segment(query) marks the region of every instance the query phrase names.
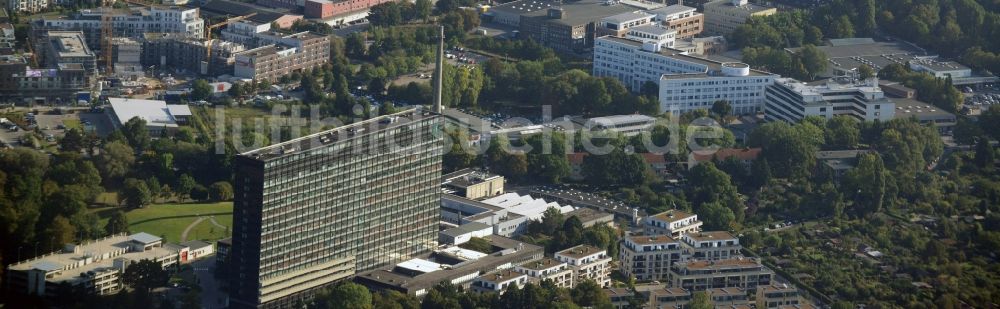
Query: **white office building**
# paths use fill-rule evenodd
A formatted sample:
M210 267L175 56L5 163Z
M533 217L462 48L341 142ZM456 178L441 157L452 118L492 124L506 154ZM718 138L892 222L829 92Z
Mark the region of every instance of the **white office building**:
M661 111L666 112L682 113L698 109L709 109L714 102L721 100L729 101L735 113L742 114L754 113L763 109L765 88L771 84L777 76L769 73L750 69L748 65L741 63L726 63L688 55L683 51L666 48L674 45L673 37L657 39L643 38L650 33L633 28L625 39L609 36L598 38L595 43L593 76L612 77L617 79L634 91L639 91L645 82L652 82L658 85Z
M773 85L767 88L766 95L765 119L769 121L783 120L793 122L799 121L807 116L819 116L829 119L837 115L846 115L860 121L888 121L894 118L895 104L884 96L883 92L878 86L877 79L870 79L861 83L846 79L831 79L809 85L791 78L779 78Z

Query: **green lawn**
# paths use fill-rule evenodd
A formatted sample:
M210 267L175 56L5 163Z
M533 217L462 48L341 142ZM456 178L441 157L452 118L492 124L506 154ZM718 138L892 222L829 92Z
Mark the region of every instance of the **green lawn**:
M77 119L64 119L62 122L66 129L75 129L82 130L81 120Z
M165 238L167 242L179 242L184 229L196 221L200 216L206 218L192 229L187 240L201 240L212 241L227 237L225 229L215 226L208 220L208 216L214 216L216 221L220 224L231 228L232 222L232 203L227 201L222 203L196 204L165 204L153 205L129 211L125 214L128 218L130 233L144 232ZM94 210L102 220L102 227L115 208L102 208Z

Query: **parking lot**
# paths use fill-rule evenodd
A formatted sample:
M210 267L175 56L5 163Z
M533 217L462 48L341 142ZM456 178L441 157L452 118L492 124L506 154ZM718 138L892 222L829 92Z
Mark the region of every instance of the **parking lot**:
M13 114L23 115L5 123L0 131L0 139L5 145L20 146L23 137L37 129L39 139L43 147L52 145L65 135L66 129L77 128L87 132L94 132L99 136L105 136L111 132L112 127L104 112L92 112L85 108L61 110L57 113L55 108L35 108L30 110L22 110Z

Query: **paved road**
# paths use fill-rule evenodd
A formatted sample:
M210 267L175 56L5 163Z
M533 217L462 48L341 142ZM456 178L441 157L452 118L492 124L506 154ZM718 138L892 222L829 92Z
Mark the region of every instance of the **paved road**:
M227 308L228 298L227 294L220 290L220 282L215 276L215 260L214 255L197 261L192 264L195 275L201 288L201 292L202 308L207 309L216 309Z
M206 219L206 218L203 217L199 217L199 218L186 227L184 231L182 233L180 237L180 242L183 242L187 240L189 232L200 223Z
M229 228L223 225L222 225L215 220L214 216L210 217L209 218L210 222L214 225L218 227L224 229L225 229Z

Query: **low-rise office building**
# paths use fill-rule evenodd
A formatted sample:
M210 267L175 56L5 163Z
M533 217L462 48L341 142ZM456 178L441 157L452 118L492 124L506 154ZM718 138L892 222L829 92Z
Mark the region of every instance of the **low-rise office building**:
M554 5L558 5L556 1L542 0L517 0L490 7L484 15L491 21L504 25L515 27L519 27L522 14L548 9Z
M701 227L703 222L699 220L696 214L692 214L679 210L673 209L661 213L646 217L643 221L645 233L648 235L666 235L675 238L679 238L683 235L689 233L695 233L701 231Z
M747 0L717 0L704 4L705 26L705 32L710 35L728 35L747 22L752 17L773 15L777 12L777 8L763 6L763 5L751 3Z
M376 291L385 291L392 290L419 297L423 296L434 286L442 282L447 282L470 289L475 280L482 275L499 270L507 270L544 258L544 248L534 245L495 235L484 237L496 251L484 253L455 247L450 247L419 256L416 259L395 265L361 273L356 276L354 281Z
M655 15L640 11L636 11L634 12L627 12L606 17L603 18L599 21L595 32L597 37L608 35L619 37L625 37L625 36L631 28L645 25L650 25L654 23Z
M611 264L612 258L608 256L606 251L589 245L580 245L571 248L556 252L554 256L556 260L567 263L574 273L574 282L577 284L585 280L591 280L603 287L609 286L611 282L610 278Z
M110 107L107 112L110 121L115 128L120 128L131 119L136 118L143 119L146 123L146 127L151 136L161 136L164 132L171 133L177 130L179 126L187 123L189 118L192 114L187 105L169 105L164 101L121 98L109 98Z
M818 116L829 119L837 115L845 115L859 121L889 121L895 117L895 104L884 96L883 92L878 86L877 79L859 82L846 78L831 79L813 84L806 84L790 78L780 78L766 90L765 119L769 121L782 121L797 122L808 116Z
M940 133L951 133L957 124L957 117L953 114L943 110L938 107L929 104L918 100L906 98L894 98L890 99L895 105L894 118L901 119L914 118L921 123L927 125L932 125L937 128Z
M479 199L496 196L504 193L505 178L502 176L472 169L463 169L444 175L443 185L447 193L456 195L471 199Z
M665 235L654 235L644 236L629 236L624 238L621 245L619 258L621 262L621 272L632 276L641 281L665 281L669 279L670 267L676 262L681 261L684 257L684 248L681 242Z
M489 236L493 234L493 226L478 222L472 222L444 230L439 233L439 244L457 245L465 243L471 240L472 238Z
M704 23L705 17L703 14L696 12L696 8L687 6L680 4L676 4L648 11L646 13L655 14L654 20L668 29L676 31L676 38L681 39L693 38L704 31Z
M544 258L539 260L525 263L515 268L517 272L527 275L530 283L539 284L543 281L550 280L556 287L571 288L575 286L574 278L574 272L567 263L558 261L551 258Z
M120 234L81 244L69 244L61 251L54 252L25 261L20 261L8 266L7 277L8 286L12 292L50 297L59 297L59 285L67 283L98 295L114 294L123 288L120 278L129 264L144 260L151 260L166 268L177 264L179 259L179 251L169 246L165 246L161 238L145 233L139 233L132 235Z
M656 118L637 114L635 115L619 115L589 118L574 118L573 122L579 124L583 129L597 132L606 131L631 137L642 133L642 132L651 130L656 121Z
M743 168L749 169L754 161L758 158L761 152L761 148L723 148L714 151L704 152L698 151L690 152L688 160L688 168L690 169L702 163L716 161L722 162L730 159L734 159L741 164Z
M519 35L529 38L545 46L561 52L571 52L580 53L589 51L594 45L594 39L596 35L597 24L601 18L629 12L633 12L639 9L620 2L610 2L595 0L583 0L572 2L566 2L541 10L522 13L519 19Z
M565 218L575 217L580 220L583 227L587 228L599 225L612 225L614 220L614 214L594 209L582 207L564 214Z
M178 245L186 248L186 256L184 255L181 256L181 261L184 262L197 260L213 254L215 253L214 247L212 243L196 240L191 241L183 242Z
M736 287L755 292L758 287L770 285L773 279L774 273L755 259L741 257L724 260L694 260L678 262L671 268L670 281L673 287L677 287L693 291L703 291L716 288L727 288Z

